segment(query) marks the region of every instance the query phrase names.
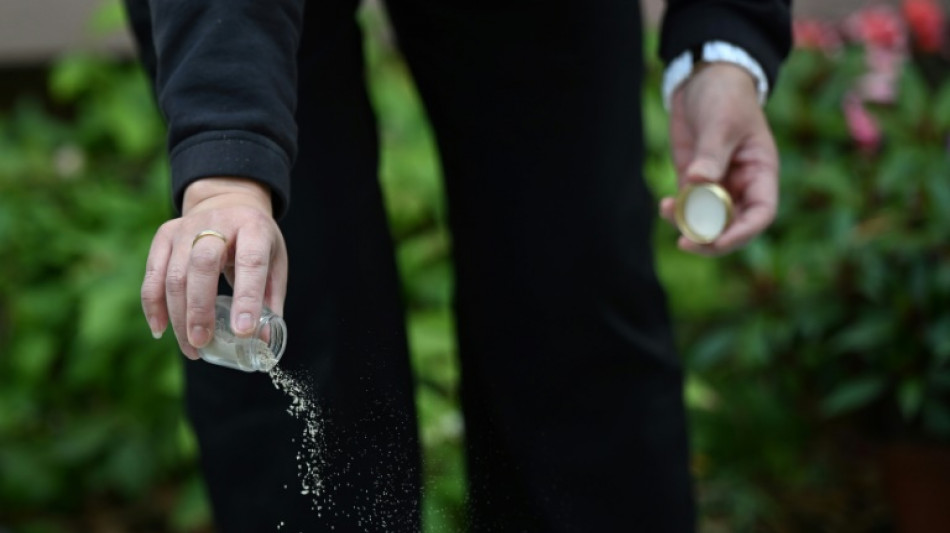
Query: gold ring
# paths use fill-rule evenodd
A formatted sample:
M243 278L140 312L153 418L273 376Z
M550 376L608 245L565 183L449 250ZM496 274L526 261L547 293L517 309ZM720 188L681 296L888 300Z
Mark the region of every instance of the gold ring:
M192 247L201 239L205 237L212 236L221 239L227 246L227 238L221 233L217 231L208 229L209 230L204 230L198 233L193 240Z

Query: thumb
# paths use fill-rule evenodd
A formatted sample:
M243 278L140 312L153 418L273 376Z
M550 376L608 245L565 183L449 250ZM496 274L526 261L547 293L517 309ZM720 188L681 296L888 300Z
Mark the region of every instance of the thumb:
M706 124L701 125L697 132L696 148L694 158L687 167L684 178L686 182L705 181L718 181L722 179L727 171L737 144L723 127L721 121L707 121Z

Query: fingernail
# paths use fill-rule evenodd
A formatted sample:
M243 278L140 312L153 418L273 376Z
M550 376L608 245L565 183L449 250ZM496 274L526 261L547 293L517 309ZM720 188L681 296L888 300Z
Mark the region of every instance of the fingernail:
M148 321L149 327L151 331L153 338L157 340L161 338L163 334L163 330L158 326L158 321L153 318L149 318Z
M190 343L195 347L201 347L205 345L210 339L210 332L207 328L200 326L193 326L191 333Z
M252 315L249 313L240 313L237 319L237 333L246 333L250 331L253 326L252 319Z

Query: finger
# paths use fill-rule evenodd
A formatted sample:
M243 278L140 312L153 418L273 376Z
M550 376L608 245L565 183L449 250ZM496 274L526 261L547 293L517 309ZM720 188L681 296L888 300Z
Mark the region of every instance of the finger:
M677 244L682 251L698 255L707 256L712 256L719 255L712 244L699 244L681 235L678 239Z
M738 142L733 133L729 121L715 118L701 121L696 137L696 146L693 159L686 168L684 179L688 182L707 181L718 181L722 179L729 167Z
M186 290L186 316L187 338L190 345L196 348L201 348L209 342L213 335L215 319L215 301L217 294L218 281L227 257L228 245L220 238L209 236L193 242L189 255Z
M240 230L235 244L233 297L231 313L231 329L239 336L251 335L259 321L262 310L273 248L273 238L269 230L257 225L246 225Z
M775 218L778 206L779 189L778 176L778 156L769 136L761 143L764 148L754 147L739 154L739 159L746 160L747 165L738 174L735 181L739 190L735 222L728 227L719 240L722 246L734 248L742 245L767 229Z
M716 244L724 248L733 249L743 245L760 234L767 229L774 219L777 211L777 191L772 191L774 184L763 183L754 187L764 189L766 196L761 198L755 198L741 204L735 220L717 240ZM757 193L750 190L746 193L750 195Z
M744 245L762 233L770 224L774 217L774 211L762 205L757 205L748 209L742 217L737 219L721 237L716 241L716 245L724 251L731 251Z
M661 217L675 226L676 225L675 218L675 199L671 197L666 197L661 200L659 208Z
M767 229L775 218L778 202L778 189L777 170L772 164L764 164L753 170L747 170L745 175L736 180L745 185L737 204L735 219L714 243L695 250L706 255L719 255L730 252L746 244Z
M160 339L168 325L168 315L165 296L165 280L168 262L172 251L172 241L170 235L177 224L177 220L165 223L160 227L152 241L146 262L145 273L141 289L141 300L144 314L154 339Z
M186 295L188 260L189 249L190 243L182 243L182 239L178 238L175 243L167 269L165 283L165 296L168 312L168 317L180 348L184 355L191 359L199 359L197 351L188 343L186 323Z
M278 235L278 240L272 260L267 285L265 291L265 305L272 311L279 316L283 316L283 308L285 299L288 276L288 258L285 244L283 238Z

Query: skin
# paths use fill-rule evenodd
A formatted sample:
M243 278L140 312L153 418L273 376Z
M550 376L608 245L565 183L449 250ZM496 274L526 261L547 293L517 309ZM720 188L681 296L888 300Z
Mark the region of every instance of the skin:
M183 216L169 221L160 227L153 240L146 265L146 271L141 293L144 313L154 337L160 338L170 322L182 351L191 360L199 357L196 349L209 343L214 327L214 305L219 275L223 271L233 287L231 328L239 336L251 336L265 305L281 316L286 292L288 263L285 242L273 217L270 192L267 187L246 179L221 177L198 180L186 189L183 204ZM215 237L205 237L192 244L195 234L211 228L225 235L227 243Z
M214 304L219 274L223 271L234 289L230 328L240 336L251 335L265 305L281 316L286 293L288 262L285 242L273 218L270 190L248 179L219 177L197 180L185 190L182 217L168 221L156 233L149 253L141 294L144 313L154 337L159 339L170 323L183 353L191 359L198 359L197 349L210 342L214 324ZM681 237L678 244L684 251L704 255L720 255L737 249L767 228L775 216L778 197L778 156L772 135L758 101L754 79L742 68L717 62L698 69L673 95L671 113L672 154L680 186L689 182L718 181L734 196L735 220L715 242L700 246ZM673 222L674 199L663 198L660 204L661 216ZM191 246L196 234L210 228L225 235L227 242L214 237L204 237Z
M672 155L680 188L689 182L719 182L731 194L734 204L734 219L720 237L710 244L700 245L680 236L678 244L682 250L700 255L713 256L729 253L744 245L766 229L774 219L777 210L779 158L772 134L758 100L754 77L740 67L725 62L702 65L674 94L671 102L670 127ZM668 196L660 201L660 214L674 225L675 200Z

